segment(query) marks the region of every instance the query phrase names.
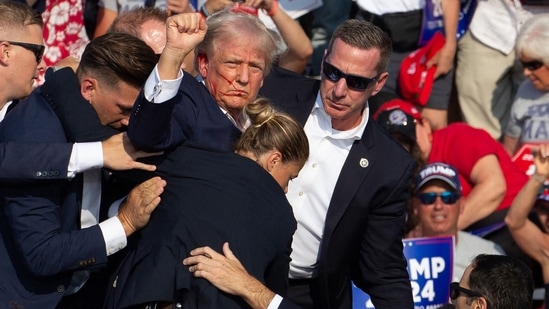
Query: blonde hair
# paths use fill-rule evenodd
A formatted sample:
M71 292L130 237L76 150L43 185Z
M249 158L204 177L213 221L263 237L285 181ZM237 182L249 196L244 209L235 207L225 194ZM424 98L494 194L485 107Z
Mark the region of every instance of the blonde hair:
M251 120L251 126L245 131L237 142L235 149L238 152L247 152L251 153L257 158L266 153L274 149L278 150L282 155L282 162L291 162L304 163L307 159L309 155L309 148L308 141L302 126L291 117L284 113L276 111L270 104L269 100L263 98L259 98L248 104L245 109Z

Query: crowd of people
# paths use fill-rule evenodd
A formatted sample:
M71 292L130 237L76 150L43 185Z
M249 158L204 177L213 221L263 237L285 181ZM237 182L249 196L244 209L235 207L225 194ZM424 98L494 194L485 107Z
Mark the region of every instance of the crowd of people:
M53 63L45 62L44 55L52 56L52 29L45 22L56 22L51 1L27 2L0 0L0 260L0 307L13 308L352 308L352 285L366 292L376 308L415 308L402 240L406 238L452 236L454 240L453 278L447 308L533 308L533 289L544 287L549 298L548 234L549 174L549 134L545 127L549 98L549 6L501 0L473 1L441 0L432 7L419 0L383 1L327 1L302 19L294 20L277 0L230 0L100 1L92 40L72 46L83 50ZM443 41L433 52L425 50L425 19L438 15ZM523 144L531 147L533 167L528 175L511 158ZM406 73L422 69L419 87L411 97ZM83 24L83 3L70 12ZM429 57L410 66L414 53L424 53ZM451 104L459 104L461 115L451 115ZM269 28L258 16L272 19L275 28ZM464 11L471 21L461 25Z

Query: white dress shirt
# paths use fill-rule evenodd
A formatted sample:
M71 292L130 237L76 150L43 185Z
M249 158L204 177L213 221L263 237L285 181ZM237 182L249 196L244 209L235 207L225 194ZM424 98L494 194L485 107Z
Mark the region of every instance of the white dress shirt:
M292 206L297 222L297 229L293 238L289 278L295 279L311 278L316 267L319 249L322 241L326 216L334 189L343 165L355 140L359 140L367 124L369 110L366 104L360 125L348 131L338 131L332 128L331 119L326 113L321 102L320 93L316 99L315 105L305 125L304 129L308 138L310 150L310 155L308 160L297 178L290 182L287 195L288 200Z

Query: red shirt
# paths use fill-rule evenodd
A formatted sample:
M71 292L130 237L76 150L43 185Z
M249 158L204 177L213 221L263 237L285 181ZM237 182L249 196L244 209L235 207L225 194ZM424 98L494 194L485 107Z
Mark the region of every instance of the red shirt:
M471 180L471 173L474 166L478 160L487 155L492 154L496 155L498 159L505 178L507 188L505 196L503 200L497 209L499 210L507 208L510 206L514 198L528 179L527 175L513 162L500 143L492 138L488 133L481 129L477 129L463 123L452 123L445 128L433 131L433 138L432 147L428 162L441 162L449 164L455 167L458 171L461 184L463 188L463 195L466 197L469 193L473 184Z

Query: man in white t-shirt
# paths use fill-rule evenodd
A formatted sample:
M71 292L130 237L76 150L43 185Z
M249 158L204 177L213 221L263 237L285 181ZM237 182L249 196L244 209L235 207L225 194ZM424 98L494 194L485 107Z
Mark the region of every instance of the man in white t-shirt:
M490 254L504 254L503 250L493 242L459 230L457 224L466 202L462 195L458 174L454 167L444 163L436 163L427 164L419 171L415 185L413 203L413 215L417 217L418 226L417 230L420 237L431 237L455 235L455 242L453 276L453 281L458 281L473 257L481 253Z

